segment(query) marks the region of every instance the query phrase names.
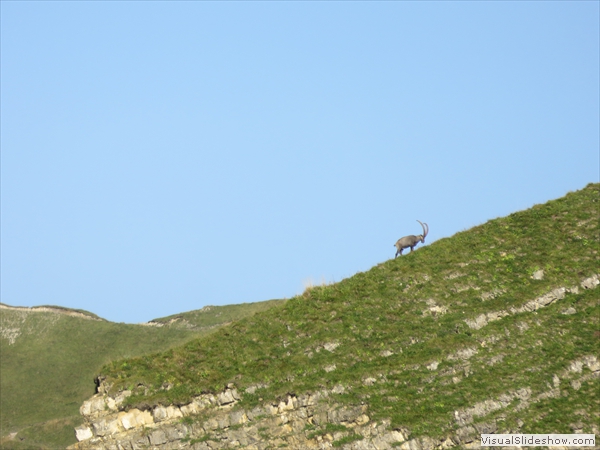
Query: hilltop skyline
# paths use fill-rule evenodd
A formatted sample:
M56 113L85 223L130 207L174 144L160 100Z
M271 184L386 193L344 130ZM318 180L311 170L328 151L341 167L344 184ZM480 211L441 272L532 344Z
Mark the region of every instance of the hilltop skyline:
M303 282L335 282L394 257L394 243L403 236L422 232L417 220L428 223L431 231L424 246L480 223L560 197L599 180L599 6L598 2L384 3L204 3L83 3L1 2L1 163L2 302L14 306L54 305L87 310L113 322L141 322L210 305L234 304L291 297L303 291Z

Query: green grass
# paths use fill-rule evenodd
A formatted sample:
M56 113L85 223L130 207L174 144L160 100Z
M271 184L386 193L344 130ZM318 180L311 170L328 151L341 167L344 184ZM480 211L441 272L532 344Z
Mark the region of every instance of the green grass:
M470 329L465 320L490 312L510 311L558 287L572 287L598 272L599 231L599 184L590 184L584 189L548 203L492 221L425 246L411 254L381 264L338 283L307 289L305 293L256 315L235 322L206 337L165 352L109 363L101 371L115 391L132 386L144 386L128 399L130 405L153 403L184 403L200 393L218 392L231 381L240 389L259 384L267 384L254 395L245 395L241 406L250 407L261 401L276 401L291 393L312 392L341 384L348 389L335 400L352 406L366 401L372 420L390 418L393 426L407 427L414 435L444 436L456 429L454 412L525 386L536 395L546 389L553 376L578 357L600 353L600 347L596 333L599 328L598 291L581 291L538 311L511 314L480 329ZM476 352L467 359L451 356L470 349ZM538 269L544 269L544 279L535 281L531 275ZM577 314L561 314L568 305L575 306ZM432 306L447 310L442 316L431 311ZM426 367L436 360L439 366L434 371ZM579 405L581 393L575 393L573 403ZM494 357L501 358L501 363L489 364ZM339 344L329 352L325 344ZM166 382L173 387L167 391L162 388ZM324 370L335 363L335 371ZM596 405L593 400L583 408ZM375 383L363 382L374 377Z
M114 391L135 388L128 405L186 403L197 394L220 391L231 382L242 392L249 386L266 385L254 394L244 394L240 407L250 408L265 401L278 401L291 393L302 394L343 385L346 391L333 397L338 405L368 405L367 413L372 420L391 419L392 426L410 430L412 436L446 437L458 428L453 413L520 388L530 388L532 398L546 391L556 375L564 372L572 361L585 355L600 355L600 288L569 295L540 311L511 314L476 331L465 323L484 313L510 311L560 286L571 287L599 271L600 231L599 184L591 184L582 190L533 208L494 220L426 246L334 284L312 287L290 300L206 308L155 320L161 327L120 324L52 313L1 310L2 329L19 328L20 334L12 345L6 337L0 338L0 396L2 448L62 448L74 442L73 427L79 423L79 405L94 393L94 376L102 374ZM574 389L567 380L560 381L564 396L542 400L516 413L513 408L496 411L474 421L496 420L507 428L533 432L571 432L571 424L582 423L585 431L598 422L598 378ZM351 433L336 440L340 446L359 437ZM533 272L544 269L544 279L532 280ZM18 430L18 439L8 442L4 437ZM569 307L575 308L575 314L562 314ZM320 434L324 428L318 427L311 432Z
M106 320L93 313L85 310L80 309L76 309L59 306L53 305L40 305L32 308L31 307L31 311L39 311L42 309L50 309L54 311L66 313L66 314L73 313L77 313L88 317L93 319L105 321ZM5 306L12 308L10 306L0 302L0 305ZM22 310L25 310L29 308L19 308Z
M91 320L59 313L26 310L0 309L0 324L3 330L19 330L19 334L12 344L6 336L0 339L0 411L0 437L4 438L10 433L18 431L17 440L2 443L2 448L63 448L75 442L74 427L83 421L78 411L81 403L95 393L94 379L104 365L115 359L129 358L167 349L183 344L193 338L206 335L236 318L247 316L276 304L277 301L206 308L203 313L196 311L180 314L181 320L162 327L114 323L104 320ZM49 308L67 313L75 311L96 318L92 313L53 306ZM156 322L171 322L166 319L157 319ZM181 326L183 319L189 325Z
M208 306L201 309L173 315L151 321L154 323L167 325L172 327L192 329L193 330L207 330L224 325L256 313L264 311L270 308L284 303L286 300L270 300L259 302L220 306Z

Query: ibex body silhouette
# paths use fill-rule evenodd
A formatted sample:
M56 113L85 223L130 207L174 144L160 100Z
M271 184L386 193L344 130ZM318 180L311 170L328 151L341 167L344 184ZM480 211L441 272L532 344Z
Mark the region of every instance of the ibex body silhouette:
M396 243L395 246L397 250L395 257L395 259L398 255L402 255L403 250L410 247L412 253L414 248L419 242L424 243L429 230L427 223L422 223L421 221L417 220L421 225L423 229L423 234L415 236L416 235L411 235L400 238Z

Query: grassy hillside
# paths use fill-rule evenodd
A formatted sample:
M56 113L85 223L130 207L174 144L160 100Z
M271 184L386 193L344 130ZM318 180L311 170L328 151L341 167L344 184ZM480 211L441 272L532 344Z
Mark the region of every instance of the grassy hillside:
M89 312L53 306L38 307L33 309L4 307L0 311L0 385L1 437L5 438L10 433L18 432L17 440L2 443L2 448L15 447L23 439L21 448L63 448L75 441L73 427L81 422L79 408L84 400L95 393L94 378L102 366L113 360L162 351L215 331L219 326L268 308L279 301L271 301L227 306L213 306L167 318L152 321L153 326L135 325L109 322Z
M589 433L593 424L598 425L600 408L598 377L590 377L589 355L600 355L600 289L585 289L580 282L599 273L599 184L590 184L584 189L548 203L492 221L418 249L414 253L388 261L333 285L312 288L280 305L227 326L206 337L165 352L112 362L101 370L114 391L133 388L136 394L128 399L131 405L185 403L200 393L221 391L227 383L233 383L240 389L261 386L254 394L246 393L241 403L245 408L262 401L274 401L290 393L304 393L338 386L336 402L367 405L372 419L391 418L392 426L408 429L413 436L442 437L454 432L460 424L456 414L476 414L475 421L502 420L506 430L571 433L575 423ZM505 406L478 414L472 412L501 399ZM558 397L546 394L557 387L566 394Z

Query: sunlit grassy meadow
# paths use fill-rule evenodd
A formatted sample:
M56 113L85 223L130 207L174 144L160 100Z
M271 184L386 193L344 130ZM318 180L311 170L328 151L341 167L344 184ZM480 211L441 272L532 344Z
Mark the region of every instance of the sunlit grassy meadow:
M599 355L600 310L597 291L583 289L579 283L599 272L599 184L592 184L577 193L484 224L420 248L413 253L391 260L335 284L310 287L302 294L257 315L237 321L211 335L161 353L111 362L101 370L114 391L132 389L129 405L184 404L200 393L219 392L230 382L242 391L251 386L261 386L254 394L246 393L239 407L247 408L262 402L275 402L291 393L303 393L342 387L335 400L350 405L367 403L372 419L391 418L392 426L407 429L415 436L444 437L458 428L453 412L469 409L472 405L505 395L512 396L515 405L525 397L536 399L553 386L553 375L564 373L572 362L587 355ZM554 430L559 399L526 400L536 406L517 411L514 407L488 414L485 419L495 418L509 429L558 431L567 429L579 411L599 411L598 380L593 378L571 396L572 408L560 406L562 425ZM560 287L568 289L564 297L537 311L522 310L527 303ZM481 314L499 313L499 318L478 329L470 326ZM598 414L583 421L598 423ZM542 270L543 278L535 279L533 274Z

